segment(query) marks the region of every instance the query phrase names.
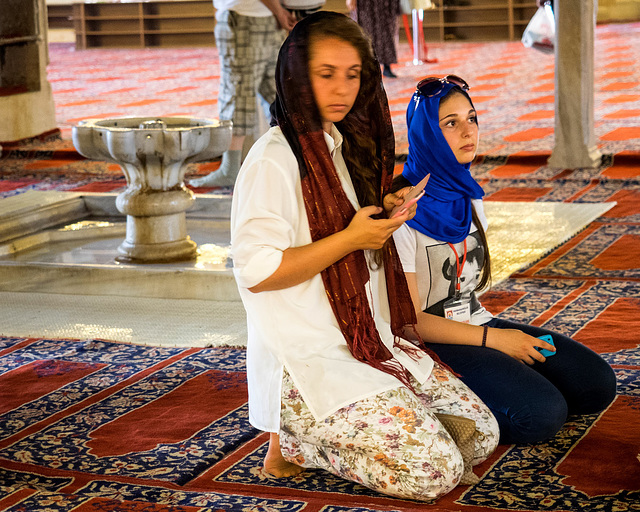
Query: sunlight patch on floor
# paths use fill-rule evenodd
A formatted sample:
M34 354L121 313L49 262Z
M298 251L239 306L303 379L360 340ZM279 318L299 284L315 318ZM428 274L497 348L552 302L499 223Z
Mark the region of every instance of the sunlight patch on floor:
M508 202L486 201L484 205L489 224L487 236L490 249L492 268L492 281L494 285L507 278L515 272L541 258L582 230L591 222L613 207L615 202L601 203L519 202Z

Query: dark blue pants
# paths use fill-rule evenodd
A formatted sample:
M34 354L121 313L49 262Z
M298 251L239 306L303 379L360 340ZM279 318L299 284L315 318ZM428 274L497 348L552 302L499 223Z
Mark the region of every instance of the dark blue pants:
M487 325L492 328L517 329L535 337L547 334L552 336L557 350L555 355L546 358L545 362L529 366L497 350L475 346L440 344L431 343L427 346L456 372L467 385L481 398L494 414L500 426L500 443L517 444L535 443L552 437L560 430L569 414L589 414L601 412L614 400L616 392L616 381L614 372L607 362L592 350L564 335L541 328L494 318Z

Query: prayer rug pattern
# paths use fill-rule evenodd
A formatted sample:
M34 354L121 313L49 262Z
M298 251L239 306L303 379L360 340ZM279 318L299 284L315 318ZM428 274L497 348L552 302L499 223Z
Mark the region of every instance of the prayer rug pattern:
M637 256L640 249L640 226L635 223L610 223L594 222L584 231L575 237L568 243L545 258L516 275L543 277L553 276L558 277L584 277L612 279L618 278L631 283L640 281L640 270Z

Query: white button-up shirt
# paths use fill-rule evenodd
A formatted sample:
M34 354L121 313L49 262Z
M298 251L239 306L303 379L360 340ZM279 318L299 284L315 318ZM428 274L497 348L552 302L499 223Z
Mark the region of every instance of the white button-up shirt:
M234 273L247 314L248 330L247 366L249 390L250 421L256 428L271 432L279 432L281 382L284 366L291 376L302 397L317 421L323 420L341 407L401 385L396 378L357 360L351 354L329 303L320 274L298 285L279 290L254 293L247 290L263 281L278 269L285 249L306 245L312 242L300 184L300 174L296 158L280 129L275 126L256 142L247 156L238 176L234 190L231 219L231 238ZM370 270L370 279L367 285L367 293L381 339L400 363L422 384L427 380L433 368L433 360L426 353L416 361L402 351L393 351L394 336L390 329L390 314L383 268ZM325 138L344 190L355 208L359 209L356 195L341 152L342 136L334 127L331 135L325 133Z

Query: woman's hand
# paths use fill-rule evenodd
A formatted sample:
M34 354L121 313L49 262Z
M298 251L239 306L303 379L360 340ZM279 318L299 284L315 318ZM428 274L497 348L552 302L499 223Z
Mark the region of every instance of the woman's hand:
M534 347L538 347L552 351L556 351L554 346L538 338L529 335L517 329L509 329L489 328L487 335L487 347L493 348L502 352L522 362L530 365L536 362L543 362L547 359Z
M422 311L417 282L416 273L405 273L408 287L416 312L417 323L416 327L418 333L425 343L441 343L455 345L481 346L484 327L455 321ZM488 328L487 332L486 347L500 351L513 358L530 365L536 362L544 362L546 359L535 347L556 351L554 346L544 341L526 334L520 330L512 329ZM406 339L417 341L411 329L405 329L405 335Z
M346 0L346 6L349 11L352 12L356 10L357 4L356 0Z
M405 187L393 193L388 194L384 196L383 201L383 206L388 216L394 208L403 204L405 196L410 192L413 187ZM412 219L415 214L417 206L418 205L414 204L408 209L408 216L406 220Z
M280 28L288 32L290 32L296 24L297 20L294 14L283 8L277 11L276 18L280 27Z
M392 219L375 219L371 217L382 212L382 208L374 206L368 206L359 210L354 216L350 223L344 231L344 235L348 238L353 250L372 249L381 249L389 237L405 222L409 219L409 211Z

